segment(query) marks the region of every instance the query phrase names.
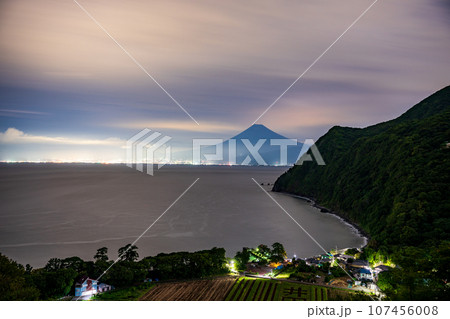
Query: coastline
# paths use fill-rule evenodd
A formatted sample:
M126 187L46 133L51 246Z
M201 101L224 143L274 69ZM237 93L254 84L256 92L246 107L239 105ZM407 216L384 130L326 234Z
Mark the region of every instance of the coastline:
M274 191L274 192L292 197L300 199L308 203L313 207L317 209L320 213L333 215L351 228L357 234L364 239L364 244L360 247L347 247L350 248L355 248L362 249L367 246L370 239L370 235L366 232L357 224L352 221L348 218L342 215L338 212L332 210L320 205L313 199L306 196L298 195L293 193L285 192L278 192Z

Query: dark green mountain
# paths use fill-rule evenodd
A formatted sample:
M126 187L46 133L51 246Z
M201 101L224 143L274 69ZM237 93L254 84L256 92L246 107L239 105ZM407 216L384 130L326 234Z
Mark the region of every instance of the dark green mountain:
M402 266L407 267L406 263L416 264L418 272L420 267L434 267L434 275L438 275L436 269L444 257L449 258L450 222L450 85L419 103L396 119L362 129L336 126L332 128L318 140L316 144L326 164L322 167L311 161L295 166L279 177L274 186L273 191L293 193L314 198L319 204L329 208L356 223L372 237L367 251L381 251ZM450 280L448 263L439 275L439 280ZM419 264L418 259L405 260L415 254L422 255L423 259Z

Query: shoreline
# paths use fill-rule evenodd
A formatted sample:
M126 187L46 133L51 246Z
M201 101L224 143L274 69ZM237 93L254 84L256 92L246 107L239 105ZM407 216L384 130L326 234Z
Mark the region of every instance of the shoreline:
M319 213L325 214L329 214L336 217L353 230L357 234L364 239L364 244L360 247L347 247L350 248L356 248L361 249L365 248L368 244L370 239L370 235L366 232L357 224L352 221L348 218L342 215L338 212L332 210L320 205L313 199L308 197L287 192L280 192L274 191L274 192L292 197L300 199L308 203L319 211Z

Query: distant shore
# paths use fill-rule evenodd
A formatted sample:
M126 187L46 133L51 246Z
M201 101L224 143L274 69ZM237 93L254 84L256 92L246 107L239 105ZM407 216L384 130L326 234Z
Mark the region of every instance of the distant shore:
M345 216L336 211L334 211L323 206L317 204L315 200L306 196L300 195L295 194L287 192L278 192L274 191L274 192L286 195L292 197L300 199L309 203L313 207L317 209L321 213L334 215L351 228L360 236L364 239L365 243L360 247L347 247L350 248L362 248L366 247L370 239L370 235L362 229L359 225L355 223Z

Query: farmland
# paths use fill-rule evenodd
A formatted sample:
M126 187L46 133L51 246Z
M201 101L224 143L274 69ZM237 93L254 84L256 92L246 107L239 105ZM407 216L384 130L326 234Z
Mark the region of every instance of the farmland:
M230 290L237 279L232 277L228 277L226 278L221 278L205 280L201 280L167 283L162 283L158 284L147 292L140 300L149 301L219 301L224 300Z
M327 300L327 289L319 286L305 285L283 281L278 281L267 279L239 278L233 286L230 292L226 297L225 300L230 301L316 301Z
M144 294L141 293L139 300L146 301L253 301L316 301L339 300L370 300L370 297L360 292L343 289L319 286L279 280L243 277L238 278L234 277L219 277L212 279L207 279L171 282L152 284L150 289ZM130 297L120 299L114 299L112 294L110 298L102 298L98 300L131 300Z

